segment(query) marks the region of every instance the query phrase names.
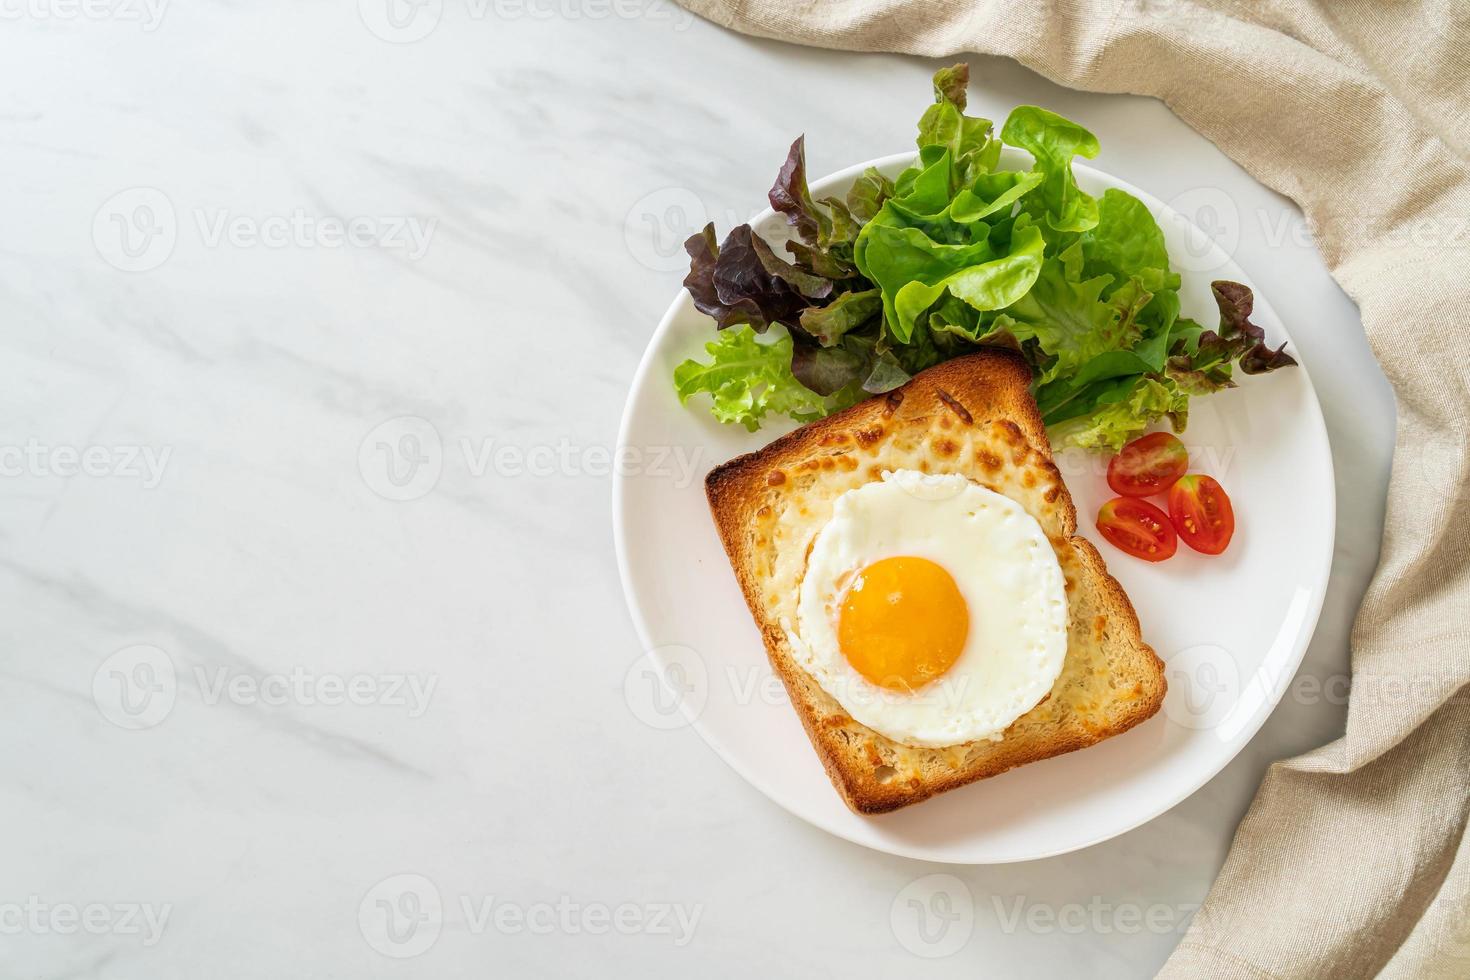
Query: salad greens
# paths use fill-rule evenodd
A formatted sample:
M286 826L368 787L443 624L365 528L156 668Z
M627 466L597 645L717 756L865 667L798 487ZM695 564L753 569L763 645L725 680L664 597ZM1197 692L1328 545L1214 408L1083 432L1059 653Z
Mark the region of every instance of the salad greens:
M1033 368L1033 392L1054 440L1093 449L1117 449L1160 417L1184 430L1190 397L1234 386L1232 372L1261 373L1296 363L1282 348L1267 347L1262 329L1250 321L1253 298L1249 288L1226 280L1212 284L1221 322L1213 330L1180 315L1179 276L1171 270L1162 232L1144 203L1117 189L1092 198L1076 183L1071 160L1099 153L1097 138L1076 123L1034 105L1014 108L997 135L990 121L965 114L968 67L961 63L934 75L934 102L920 118L917 161L893 181L871 167L840 197L813 198L807 180L803 138L794 141L768 198L795 231L782 256L745 224L717 243L712 223L685 243L692 264L684 283L698 309L714 319L719 333L706 347L709 361L688 360L676 367L674 381L681 402L700 392L712 395L715 418L756 430L769 413L806 422L901 385L919 370L988 345L1018 350ZM1003 143L1028 151L1035 161L1030 171L998 171ZM757 340L775 324L774 341Z

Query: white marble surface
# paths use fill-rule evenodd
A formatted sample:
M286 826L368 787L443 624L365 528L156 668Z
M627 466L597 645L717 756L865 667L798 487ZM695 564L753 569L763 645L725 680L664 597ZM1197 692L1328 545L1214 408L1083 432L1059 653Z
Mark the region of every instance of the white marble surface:
M0 4L0 316L0 536L3 843L0 847L0 974L9 977L469 977L585 974L718 975L1146 976L1164 960L1209 884L1266 764L1338 734L1349 619L1375 559L1391 441L1392 401L1350 304L1325 273L1297 214L1151 100L1069 94L1006 62L975 60L974 104L998 117L1022 100L1077 116L1101 137L1101 166L1218 225L1315 367L1338 470L1339 538L1332 590L1300 681L1248 749L1200 792L1148 826L1081 853L1012 867L944 869L868 852L805 826L749 788L690 731L657 732L624 702L623 676L639 656L613 563L605 465L632 370L681 277L676 242L706 213L723 227L757 209L788 141L805 130L813 173L904 148L934 65L914 59L819 52L737 38L663 5L432 0L394 27L378 0L255 4L21 0ZM916 941L901 916L916 878L953 872L975 907L939 947ZM411 478L404 456L394 485L379 443L408 452L435 433L444 449ZM422 895L420 931L388 931L384 902L404 913Z

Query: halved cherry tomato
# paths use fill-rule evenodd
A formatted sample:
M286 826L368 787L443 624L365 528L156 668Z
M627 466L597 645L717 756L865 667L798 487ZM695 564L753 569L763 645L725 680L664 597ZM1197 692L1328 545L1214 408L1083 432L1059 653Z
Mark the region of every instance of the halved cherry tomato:
M1210 476L1199 474L1189 474L1176 481L1168 492L1168 505L1170 517L1179 535L1190 548L1207 555L1218 555L1226 549L1236 528L1231 502L1220 484Z
M1143 436L1127 444L1109 463L1106 480L1114 492L1124 496L1141 497L1164 492L1175 480L1184 475L1188 467L1188 453L1183 443L1174 435L1164 432L1155 432Z
M1117 497L1104 504L1097 518L1097 528L1109 542L1129 554L1147 561L1158 562L1171 557L1177 549L1177 536L1165 513L1147 501L1131 497Z

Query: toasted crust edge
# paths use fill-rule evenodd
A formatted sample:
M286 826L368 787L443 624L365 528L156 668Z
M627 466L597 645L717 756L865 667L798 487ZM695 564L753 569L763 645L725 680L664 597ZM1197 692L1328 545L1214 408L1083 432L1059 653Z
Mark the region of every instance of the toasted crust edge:
M706 494L716 528L751 614L761 633L772 668L781 677L792 704L833 785L853 812L869 816L889 812L1026 764L1088 747L1131 729L1159 712L1167 687L1162 660L1142 638L1141 626L1130 599L1091 542L1077 535L1076 507L1055 465L1045 427L1030 390L1031 371L1020 355L995 348L956 358L923 371L901 387L804 426L775 440L761 449L734 458L713 468L705 479ZM1013 422L1061 488L1057 503L1063 535L1076 551L1092 585L1103 593L1111 621L1120 624L1132 645L1151 660L1153 685L1105 730L1020 747L1012 754L912 786L906 783L881 783L862 768L850 765L835 732L823 726L810 704L806 703L778 652L786 641L778 625L766 621L757 584L750 576L746 536L765 475L789 460L806 458L818 451L829 434L859 430L894 413L906 399L931 394L964 424L973 424L975 416L968 406L985 402L987 420Z

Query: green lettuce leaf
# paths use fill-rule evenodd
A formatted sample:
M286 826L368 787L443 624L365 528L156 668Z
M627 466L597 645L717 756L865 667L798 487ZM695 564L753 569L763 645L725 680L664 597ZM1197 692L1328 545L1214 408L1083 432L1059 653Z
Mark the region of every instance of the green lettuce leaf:
M1085 232L1099 223L1098 202L1079 188L1071 169L1071 160L1076 156L1094 158L1100 150L1098 141L1089 131L1057 114L1035 106L1019 106L1012 111L1002 129L1002 141L1026 149L1035 159L1033 171L1042 174L1043 180L1036 195L1028 200L1028 209L1057 232Z
M940 71L934 76L935 104L930 106L919 120L917 143L921 150L931 147L942 147L948 150L952 164L948 174L950 195L980 175L993 170L999 158L1002 143L993 137L993 125L990 120L965 115L969 70L966 64L959 64Z
M1135 319L1140 306L1139 294L1146 300L1149 294L1130 291L1104 302L1102 295L1113 279L1106 275L1082 279L1083 264L1080 244L1075 243L1059 255L1045 259L1032 289L1004 311L1015 323L1011 330L1019 340L1035 340L1038 348L1048 356L1047 367L1040 381L1044 384L1060 377L1071 377L1087 362L1101 353L1128 348L1139 339L1141 330Z
M983 174L969 186L960 190L948 206L948 218L958 224L969 224L994 214L1009 215L1014 205L1026 194L1042 182L1043 175L1032 172L1007 172Z
M922 230L897 223L892 216L891 202L879 216L865 226L859 238L855 256L859 270L881 290L888 332L900 343L907 342L911 334L911 322L901 323L895 307L895 299L900 289L912 283L934 284L966 268L987 262L996 257L987 238L960 244L945 244L934 241Z
M978 311L999 310L1022 299L1036 282L1043 265L1044 241L1038 228L1028 227L1012 237L1009 254L959 269L930 284L921 278L903 285L892 298L896 323L893 332L896 338L906 341L912 337L917 320L946 293Z
M717 246L712 225L685 243L691 262L686 284L695 304L723 331L707 348L710 361L685 361L675 372L680 399L708 392L717 418L755 428L772 412L805 421L901 384L927 367L990 345L1015 350L1030 364L1038 407L1055 440L1096 449L1116 448L1166 415L1182 431L1191 397L1234 386L1233 373L1263 373L1296 363L1283 347L1271 348L1252 318L1253 296L1239 283L1213 283L1220 325L1212 330L1181 315L1180 278L1171 268L1163 233L1145 203L1115 188L1094 199L1076 183L1072 160L1097 156L1098 142L1085 128L1043 108L1022 105L1010 113L998 137L991 121L966 115L968 69L962 63L935 73L932 101L918 122L918 158L893 180L871 167L841 196L814 198L807 181L803 139L794 141L769 196L795 232L782 257L744 224ZM997 171L1003 141L1028 151L1035 161L1029 171ZM765 344L754 337L773 323L786 327Z
M998 310L1024 297L1040 273L1045 242L1041 232L1027 220L1010 225L1003 239L991 238L992 227L979 218L998 214L1007 220L1016 202L1039 183L1041 178L1023 174L986 174L955 198L942 198L949 153L941 150L927 167L911 168L911 179L899 181L900 191L860 233L853 255L860 271L882 290L887 331L898 343L908 343L914 335L914 325L940 298L951 295L979 311Z
M781 336L763 344L749 326L721 331L705 348L709 362L687 359L674 369L674 385L681 403L702 392L712 396L711 413L722 423L741 423L748 431L756 431L768 414L787 416L799 421L809 421L823 416L836 408L837 401L820 395L800 383L792 373L793 342L789 336Z
M1082 234L1080 239L1087 275L1109 274L1119 279L1139 274L1145 270L1154 270L1159 280L1150 284L1156 288L1179 288L1178 276L1169 273L1169 260L1162 232L1148 208L1135 197L1117 189L1108 189L1098 201L1098 223Z
M1126 443L1144 432L1148 426L1162 417L1168 416L1176 433L1184 430L1187 423L1188 395L1182 392L1169 380L1149 376L1139 378L1130 386L1124 388L1113 401L1104 403L1089 415L1056 428L1052 435L1059 436L1064 444L1091 450L1117 451Z
M882 313L882 299L878 289L870 289L865 291L844 293L827 306L807 309L801 313L800 324L804 331L824 347L831 347L850 331L860 327Z
M950 148L939 145L921 146L918 163L902 172L895 183L895 192L889 203L902 214L911 216L916 226L926 221L938 220L948 206L953 194L952 184L954 168L954 161Z
M858 222L865 223L874 217L885 202L895 194L894 183L874 168L869 167L854 183L846 197L847 210Z

